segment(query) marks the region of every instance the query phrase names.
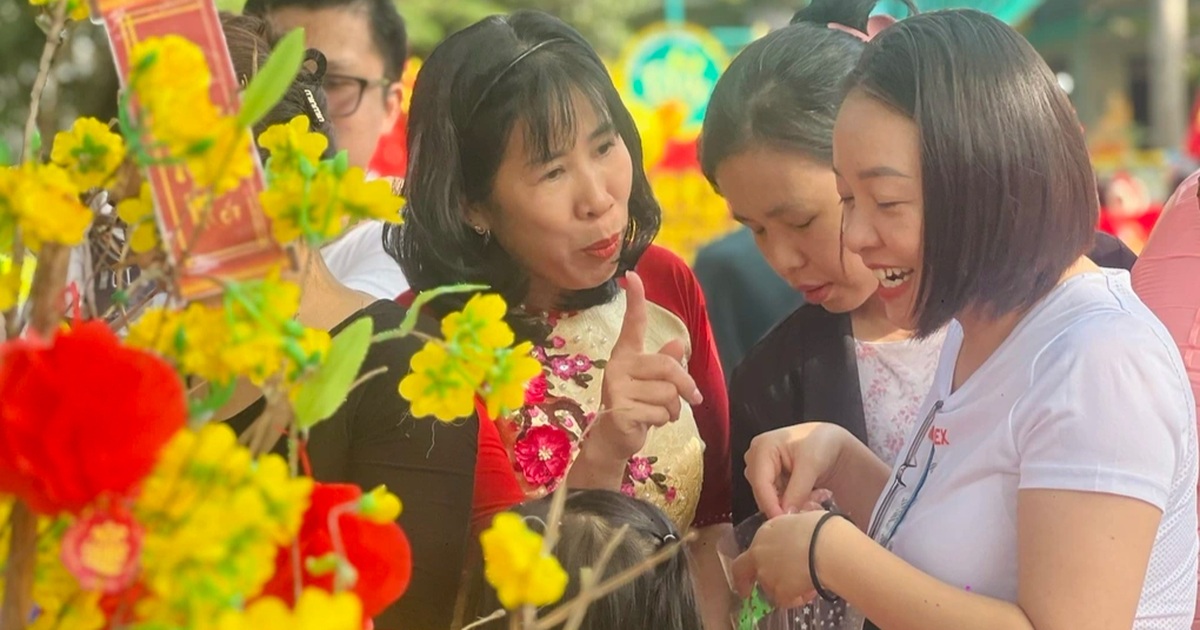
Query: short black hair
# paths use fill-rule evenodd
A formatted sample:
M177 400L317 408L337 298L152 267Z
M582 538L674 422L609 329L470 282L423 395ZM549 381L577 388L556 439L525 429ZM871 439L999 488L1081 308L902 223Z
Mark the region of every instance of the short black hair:
M385 78L391 81L398 81L403 71L408 55L408 41L405 23L392 0L247 0L243 10L245 14L267 17L270 11L287 8L294 8L310 10L320 10L332 8L363 11L370 29L372 43L383 59ZM355 35L348 33L348 38Z
M639 564L665 546L681 540L680 534L660 509L646 502L609 490L574 490L568 495L559 528L559 539L554 551L570 580L562 601L567 602L580 592L580 573L584 568L593 567L608 544L622 527L629 528L610 558L603 575L596 577L601 581ZM591 604L579 630L611 630L617 628L675 630L703 630L685 551L681 550L653 569L640 575L630 583ZM552 501L552 496L518 505L513 511L525 517L528 525L536 531L543 532ZM477 612L483 617L501 608L494 591L486 587ZM490 628L507 627L507 620L484 627Z
M627 228L616 274L601 286L565 294L557 308L579 310L611 301L618 293L616 277L633 268L658 231L662 216L644 171L640 136L600 57L575 29L553 16L537 11L520 11L508 16L491 16L451 36L436 47L425 62L414 87L408 123L409 160L405 188L404 224L385 226L385 249L397 260L412 288L419 291L461 282L485 284L511 304L509 322L519 337L540 342L548 330L543 319L519 310L528 290L528 273L498 242L477 235L467 224L465 212L470 205L490 203L494 180L517 122L524 122L527 147L546 155L575 140L575 98L585 98L601 119L608 118L629 149L633 171ZM450 296L435 303L435 311L461 307L465 296Z
M823 164L832 164L832 129L843 97L843 82L853 69L864 47L863 42L846 32L829 28L828 24L836 24L863 31L878 0L815 0L793 16L790 26L777 30L750 44L739 53L718 80L707 108L700 143L702 172L716 189L715 170L727 159L752 148L765 147L802 154ZM916 13L915 6L904 0L910 12Z
M947 10L911 17L892 27L870 43L847 82L847 90L859 90L912 119L919 128L924 209L922 277L915 308L917 336L928 336L966 309L977 309L982 316L996 317L1029 309L1054 288L1068 268L1092 246L1098 215L1096 185L1082 129L1070 101L1046 63L1020 34L991 15L972 10Z

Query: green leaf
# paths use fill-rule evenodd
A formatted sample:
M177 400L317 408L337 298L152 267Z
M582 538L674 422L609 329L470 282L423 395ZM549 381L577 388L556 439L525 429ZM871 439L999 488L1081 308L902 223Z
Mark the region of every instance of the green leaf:
M373 321L369 318L360 318L333 338L327 357L317 372L300 386L294 402L295 418L299 429L307 430L333 415L345 400L360 370L372 341Z
M304 29L294 29L280 40L267 60L252 79L243 94L242 104L237 120L240 125L251 127L258 123L282 98L297 75L304 60L305 50Z
M12 165L12 156L8 144L5 142L0 142L0 166L7 166Z
M231 379L229 382L221 384L210 383L207 394L201 400L188 400L189 422L190 426L194 427L199 426L209 421L215 412L229 402L233 395L236 387L236 381Z
M31 146L31 152L34 157L40 154L43 145L42 136L39 130L35 128L33 131Z
M455 284L438 287L418 294L400 326L397 330L383 333L375 341L379 341L407 336L415 330L421 312L425 305L437 298L448 294L481 292L491 288L487 285L469 284Z

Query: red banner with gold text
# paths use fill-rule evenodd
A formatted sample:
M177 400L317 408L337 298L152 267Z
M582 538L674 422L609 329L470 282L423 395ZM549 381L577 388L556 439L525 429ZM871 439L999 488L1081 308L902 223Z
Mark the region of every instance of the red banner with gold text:
M142 173L151 184L164 244L176 268L182 298L192 300L221 292L218 280L244 280L262 276L289 260L271 237L269 222L260 209L257 197L263 186L262 168L253 145L248 142L246 150L254 153L255 173L234 190L209 203L209 191L199 189L182 166L151 166ZM103 18L123 87L128 82L131 51L136 44L149 37L175 34L198 44L204 53L212 72L211 99L223 114L234 114L240 105L238 87L217 12L212 0L92 0L92 11Z

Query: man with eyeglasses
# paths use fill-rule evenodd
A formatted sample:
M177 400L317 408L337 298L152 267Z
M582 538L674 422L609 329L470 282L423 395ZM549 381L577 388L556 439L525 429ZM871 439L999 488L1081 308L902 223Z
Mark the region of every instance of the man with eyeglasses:
M367 170L382 135L393 128L401 111L401 89L399 81L407 58L407 39L404 21L391 0L248 0L243 12L267 18L278 32L283 33L295 28L304 28L308 45L321 51L328 62L323 84L327 99L328 116L334 129L336 147L347 151L350 164ZM382 299L392 299L409 288L399 267L382 248L382 222L368 221L350 227L340 238L322 249L323 257L336 278L347 286Z

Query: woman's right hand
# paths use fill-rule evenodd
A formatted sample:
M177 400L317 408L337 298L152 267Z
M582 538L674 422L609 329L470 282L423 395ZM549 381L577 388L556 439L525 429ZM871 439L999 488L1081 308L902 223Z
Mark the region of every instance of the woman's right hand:
M858 440L839 425L817 422L808 422L763 433L753 439L745 457L746 465L745 473L760 509L768 518L804 511L814 491L827 486L827 482L833 477L843 450Z
M647 353L644 348L647 323L647 306L644 287L638 275L632 272L627 275L627 305L621 329L605 369L601 386L601 411L588 430L573 472L582 465L590 479L583 482L586 486L619 487L626 462L643 448L650 428L665 425L678 419L683 404L700 404L703 400L695 382L683 365L685 346L678 340L671 341L656 353Z

